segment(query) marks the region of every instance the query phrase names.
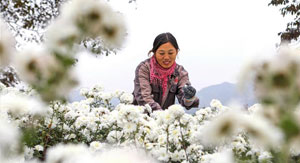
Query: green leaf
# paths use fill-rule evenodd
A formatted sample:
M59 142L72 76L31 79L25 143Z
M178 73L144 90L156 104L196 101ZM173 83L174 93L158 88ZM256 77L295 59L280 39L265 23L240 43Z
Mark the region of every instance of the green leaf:
M288 140L293 137L299 134L299 127L297 123L291 114L292 113L285 113L287 114L283 115L280 121L280 127L284 132L286 136L286 140Z
M40 140L39 142L39 137L38 133L37 133L35 128L29 127L31 128L28 128L24 129L22 138L22 142L24 142L27 146L32 147L33 147L38 144L39 144Z

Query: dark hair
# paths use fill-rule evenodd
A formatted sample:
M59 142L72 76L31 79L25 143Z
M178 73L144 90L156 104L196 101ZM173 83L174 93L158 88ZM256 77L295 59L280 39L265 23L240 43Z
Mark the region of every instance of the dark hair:
M153 47L149 52L148 54L152 53L151 52L155 53L156 51L161 45L166 43L169 42L170 42L178 52L179 48L179 47L177 43L176 39L171 33L167 32L166 33L162 33L158 35L155 39L153 43Z

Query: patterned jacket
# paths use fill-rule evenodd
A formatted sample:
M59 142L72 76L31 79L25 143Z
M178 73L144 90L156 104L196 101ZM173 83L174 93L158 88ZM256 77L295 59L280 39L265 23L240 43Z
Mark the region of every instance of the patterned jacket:
M190 84L189 80L188 73L181 65L177 65L173 74L169 77L167 89L163 97L163 91L161 86L153 83L150 84L150 59L146 59L146 60L140 63L137 67L135 73L134 86L134 90L133 94L134 96L134 100L133 104L138 105L144 105L149 104L153 111L158 110L164 110L175 103L175 96L177 96L179 103L187 109L194 107L198 107L199 103L199 99L197 98L191 102L186 102L183 97L184 96L183 89L183 85Z

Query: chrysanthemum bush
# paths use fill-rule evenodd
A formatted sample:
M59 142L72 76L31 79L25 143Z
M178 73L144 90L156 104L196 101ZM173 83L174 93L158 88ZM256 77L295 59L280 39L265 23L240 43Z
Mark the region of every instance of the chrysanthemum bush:
M128 158L117 158L128 160L135 152L143 154L143 158L133 158L143 162L223 162L245 161L272 162L273 155L266 147L271 146L279 147L282 140L282 133L264 119L260 118L261 105L257 104L249 108L249 111L243 112L236 108L231 108L224 106L217 100L211 101L211 106L198 110L194 115L186 114L183 107L175 104L164 111L157 111L150 114L145 114L147 106L137 106L131 105L132 95L123 91L107 92L100 86L96 86L90 89L82 89L81 94L87 98L79 102L65 103L54 101L47 107L41 107L37 109L33 106L39 106L34 101L26 103L22 101L1 101L2 117L5 121L4 136L10 135L10 139L1 139L3 156L11 158L25 158L25 161L40 160L47 162L65 162L70 161L74 162L83 160L96 161L105 156L107 160L116 158L106 156L111 151L117 151L125 157L129 153ZM30 91L21 92L17 89L1 86L2 97L6 98L21 95L27 98L33 98L35 94ZM110 102L114 98L121 100L117 106L113 106ZM8 149L13 149L16 155L6 155ZM18 139L23 141L18 144Z
M96 0L73 0L65 4L61 10L61 14L47 30L45 42L39 47L18 51L13 48L14 41L5 24L1 20L0 55L0 66L12 64L16 69L21 78L26 84L16 87L7 87L0 83L0 162L45 162L50 163L73 162L171 162L215 162L219 163L242 162L299 162L300 127L300 109L299 105L300 97L300 66L299 51L284 49L271 59L256 61L248 65L243 75L241 82L250 81L254 83L256 95L259 103L245 109L237 105L229 106L223 106L221 102L214 99L208 107L199 109L194 115L186 114L184 108L178 104L170 106L167 110L151 112L151 106L135 106L131 104L133 100L132 94L123 91L107 92L100 84L90 88L82 89L80 93L85 99L77 102L69 103L64 100L70 89L76 85L77 81L73 69L79 47L78 43L87 37L92 38L101 38L108 47L120 46L125 34L125 27L120 14L115 13L106 3ZM112 105L111 100L119 100L118 105Z

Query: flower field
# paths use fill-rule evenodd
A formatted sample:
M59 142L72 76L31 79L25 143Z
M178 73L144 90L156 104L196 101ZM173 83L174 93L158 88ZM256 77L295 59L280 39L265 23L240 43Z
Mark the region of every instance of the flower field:
M133 99L132 94L122 91L109 92L99 85L89 88L81 89L81 94L85 100L69 103L66 99L69 91L77 85L78 81L73 69L76 62L76 55L80 48L80 41L87 38L101 38L105 46L109 48L121 46L126 32L126 26L121 15L115 12L105 2L93 0L73 0L72 3L65 3L61 9L61 14L49 27L45 33L45 41L38 47L15 50L14 45L14 38L4 22L0 19L0 26L2 31L0 39L0 67L10 65L15 68L22 82L14 87L8 87L0 82L0 163L34 163L129 162L150 163L154 162L191 163L216 163L251 162L271 163L300 162L300 156L300 59L299 50L292 49L287 47L280 47L277 54L268 59L251 62L241 73L240 83L242 87L248 82L253 82L258 103L245 109L239 105L225 106L216 99L211 101L210 106L199 108L193 115L187 114L181 105L176 104L163 111L152 111L150 105L140 106L132 105ZM111 100L118 100L118 105L112 105Z
M134 151L124 156L128 160L132 155L144 162L225 162L234 162L234 156L238 159L245 159L252 161L268 162L272 159L271 154L263 147L280 145L283 135L273 126L258 115L262 108L259 104L250 107L248 111L224 106L217 100L211 101L211 106L198 110L194 115L186 114L182 106L174 105L167 110L154 112L149 115L144 113L149 107L131 105L132 95L122 91L110 92L105 92L101 86L96 86L90 89L82 89L81 94L87 98L79 102L67 103L53 102L48 106L44 106L36 101L35 102L31 91L22 92L14 88L7 88L2 85L1 89L2 95L0 99L1 103L1 126L7 126L1 130L1 146L2 158L9 160L19 158L27 160L36 159L52 163L61 161L66 162L88 160L96 162L101 160L105 152L114 151L124 153L123 149ZM20 147L16 140L22 136L24 150L22 154L17 152ZM110 102L112 98L118 98L120 102L116 107L112 106ZM145 157L140 158L131 153L142 153Z

